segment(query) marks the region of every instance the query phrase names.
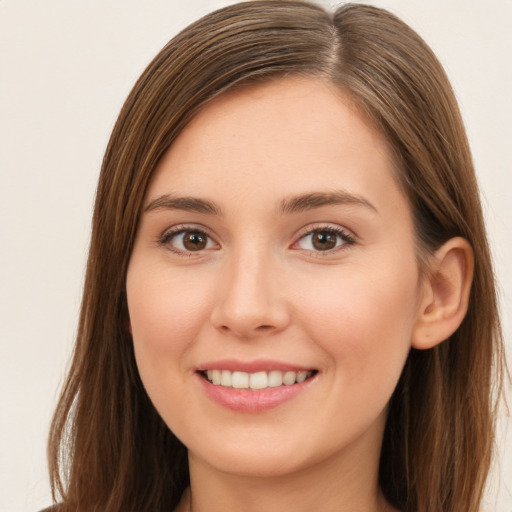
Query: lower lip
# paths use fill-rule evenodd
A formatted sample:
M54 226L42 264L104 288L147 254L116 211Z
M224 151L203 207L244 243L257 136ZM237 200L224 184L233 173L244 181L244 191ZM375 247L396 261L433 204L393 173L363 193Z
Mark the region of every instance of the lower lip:
M198 374L198 376L209 398L221 405L229 409L241 412L260 412L274 408L294 398L307 389L307 388L317 376L312 377L302 382L287 386L281 386L268 388L261 390L238 389L219 385L215 385Z

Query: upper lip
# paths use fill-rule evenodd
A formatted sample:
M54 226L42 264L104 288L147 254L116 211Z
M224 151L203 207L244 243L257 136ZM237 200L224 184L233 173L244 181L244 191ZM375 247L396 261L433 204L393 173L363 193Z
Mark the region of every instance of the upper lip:
M273 360L261 359L246 361L231 359L223 359L203 363L197 367L197 371L216 370L241 371L249 373L255 373L261 371L297 371L309 371L314 370L314 368L301 365Z

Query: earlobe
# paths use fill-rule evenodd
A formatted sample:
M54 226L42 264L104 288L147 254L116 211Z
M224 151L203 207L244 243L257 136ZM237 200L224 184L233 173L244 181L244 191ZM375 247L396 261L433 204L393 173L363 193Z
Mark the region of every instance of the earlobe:
M425 278L422 298L420 302L417 319L413 332L412 346L417 349L426 349L434 347L448 338L455 332L460 325L467 311L470 292L473 275L474 263L473 251L468 241L461 237L454 237L441 246L431 258L428 272Z

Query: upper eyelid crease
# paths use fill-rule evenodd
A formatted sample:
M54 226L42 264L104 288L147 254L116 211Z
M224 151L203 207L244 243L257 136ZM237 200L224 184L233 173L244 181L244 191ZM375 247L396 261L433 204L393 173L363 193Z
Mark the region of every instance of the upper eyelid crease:
M201 225L191 224L193 225L184 224L180 224L167 229L160 235L159 239L161 240L175 236L176 236L182 233L193 232L200 233L215 241L214 237L210 233L209 229Z
M347 241L354 243L357 241L357 236L344 228L340 227L327 226L321 226L309 228L305 231L299 236L298 241L304 238L317 232L328 232L336 235Z

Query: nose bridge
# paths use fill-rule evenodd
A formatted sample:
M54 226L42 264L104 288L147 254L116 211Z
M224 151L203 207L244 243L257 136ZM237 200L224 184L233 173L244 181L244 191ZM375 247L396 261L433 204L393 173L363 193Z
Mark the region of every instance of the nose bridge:
M284 296L280 293L278 280L279 270L276 259L265 245L247 244L234 249L230 256L226 259L222 274L222 284L220 288L218 298L212 314L212 323L218 328L224 331L228 331L240 337L252 337L267 333L275 332L284 328L288 321L288 316Z

